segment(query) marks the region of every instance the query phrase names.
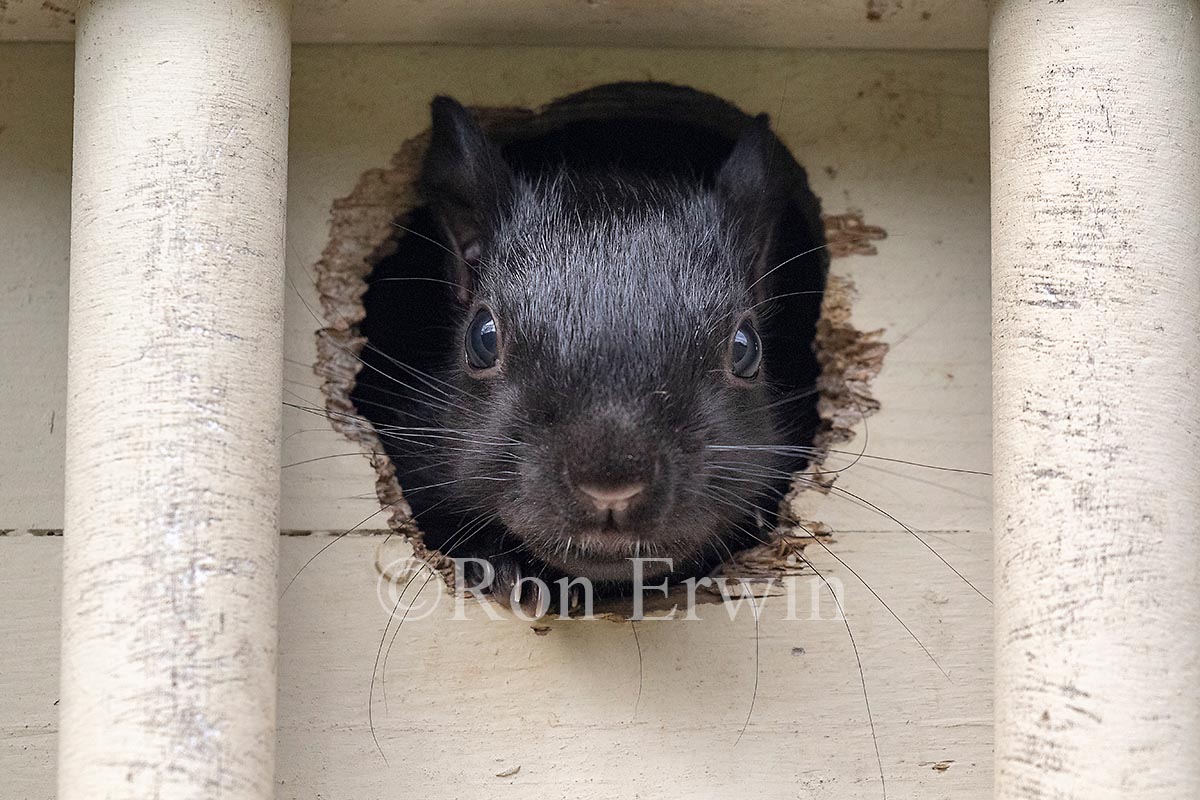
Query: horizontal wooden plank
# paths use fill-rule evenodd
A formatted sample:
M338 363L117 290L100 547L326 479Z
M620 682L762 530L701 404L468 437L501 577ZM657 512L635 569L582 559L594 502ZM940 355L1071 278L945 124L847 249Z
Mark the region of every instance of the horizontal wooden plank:
M491 0L487 3L453 0L430 3L417 0L295 0L293 16L293 38L300 43L370 42L443 44L795 48L982 49L986 47L987 3L958 0L810 0L802 3L780 0L729 3L718 0L589 0L567 3L545 0ZM74 36L76 0L37 3L32 0L11 0L0 6L0 40L64 41Z
M453 599L438 582L416 578L398 613L420 598L401 628L388 627L395 589L380 581L377 552L383 536L341 539L308 566L282 598L280 627L279 798L377 797L402 791L430 798L560 796L720 797L732 791L756 797L879 798L873 740L851 640L823 584L817 583L822 619L811 619L812 578L799 577L794 620L782 595L762 601L758 631L749 606L703 605L696 620L641 621L635 634L629 622L554 620L540 636L531 624L508 616L495 620L473 605L456 620ZM843 605L860 657L890 798L984 798L990 785L991 753L988 606L907 535L894 532L841 534L831 547L881 595L949 674L946 678L874 596L828 553L810 552L825 579L844 585ZM5 586L0 660L0 771L9 781L6 797L52 797L56 717L60 538L0 537L0 585ZM987 593L989 536L976 532L933 532L968 577ZM331 537L284 537L281 579L286 583ZM372 670L383 639L391 652L372 685Z

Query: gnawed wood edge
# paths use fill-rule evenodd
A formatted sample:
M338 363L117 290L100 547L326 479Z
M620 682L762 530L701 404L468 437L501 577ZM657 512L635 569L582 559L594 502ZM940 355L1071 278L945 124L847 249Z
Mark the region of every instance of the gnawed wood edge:
M416 555L438 571L452 589L455 565L438 551L426 547L392 465L372 424L358 412L351 398L362 362L358 359L367 341L358 328L365 315L363 299L373 266L396 251L396 228L407 224L411 211L421 203L415 184L431 133L427 130L403 143L387 167L366 170L350 194L333 202L329 241L315 267L316 285L327 326L316 332L317 358L313 371L321 380L330 426L363 448L376 475L375 488L382 509L390 509L386 524L410 543ZM821 471L830 447L854 439L854 426L881 408L871 391L871 382L879 373L889 346L882 341L882 331L859 331L850 320L855 288L849 279L829 275L814 341L821 373L818 383L818 413L822 424L813 441L820 454L798 476L783 504L782 524L769 534L771 542L740 551L714 571L714 576L755 578L796 574L807 568L799 553L808 537L829 535L829 529L818 521L801 519L797 498L809 489L827 492L837 474ZM873 242L887 237L884 229L865 223L862 211L850 210L841 214L822 214L831 258L877 254ZM472 108L485 130L526 121L538 112L508 108Z

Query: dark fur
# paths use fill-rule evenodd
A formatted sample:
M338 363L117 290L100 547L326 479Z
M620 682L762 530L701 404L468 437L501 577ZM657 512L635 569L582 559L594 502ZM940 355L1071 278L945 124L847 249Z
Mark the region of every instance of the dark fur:
M461 106L446 97L433 101L433 134L420 185L429 203L407 225L444 243L446 252L418 237L400 236L397 253L380 263L372 277L433 278L451 282L376 281L368 294L363 332L378 350L360 376L354 399L381 432L429 544L454 554L489 557L503 582L523 574L583 576L612 583L629 581L629 556L672 558L677 574L698 574L759 536L787 481L740 481L712 463L743 464L750 476L803 466L803 460L754 451L713 453L705 445L807 445L816 429L815 398L766 410L769 403L811 388L818 373L811 342L827 265L818 205L800 168L768 129L765 116L752 119L709 95L659 84L624 84L583 92L492 141ZM481 376L468 370L463 353L464 330L479 307L494 311L502 341L500 366ZM648 487L616 526L584 501L577 484L615 485L637 481ZM729 374L730 337L748 315L764 340L762 374L748 382ZM817 249L772 273L770 269L810 247Z

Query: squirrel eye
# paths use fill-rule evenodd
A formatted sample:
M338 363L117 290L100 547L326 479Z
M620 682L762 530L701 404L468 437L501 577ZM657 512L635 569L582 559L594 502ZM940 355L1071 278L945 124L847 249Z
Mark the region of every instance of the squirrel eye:
M498 359L498 340L497 327L492 313L487 308L481 308L473 318L467 330L465 340L465 350L468 363L471 367L477 370L483 370L488 369L495 365Z
M750 320L744 320L734 333L731 344L731 365L730 370L734 376L747 380L752 379L757 376L761 365L762 351L761 342L757 333Z

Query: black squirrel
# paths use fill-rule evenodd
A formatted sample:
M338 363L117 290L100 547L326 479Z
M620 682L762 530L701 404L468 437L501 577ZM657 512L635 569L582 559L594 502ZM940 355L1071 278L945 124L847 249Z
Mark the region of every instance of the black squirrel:
M770 129L766 115L750 116L710 94L662 83L620 83L588 89L489 132L457 101L442 96L432 101L432 134L418 185L427 203L414 211L398 236L396 252L378 262L371 276L361 331L370 342L352 399L378 432L428 544L448 555L486 559L493 593L501 602L522 601L521 575L585 578L616 592L631 580L632 558L644 558L643 575L702 575L735 551L767 538L774 514L819 425L814 387L820 370L811 346L829 264L819 206L804 171Z

